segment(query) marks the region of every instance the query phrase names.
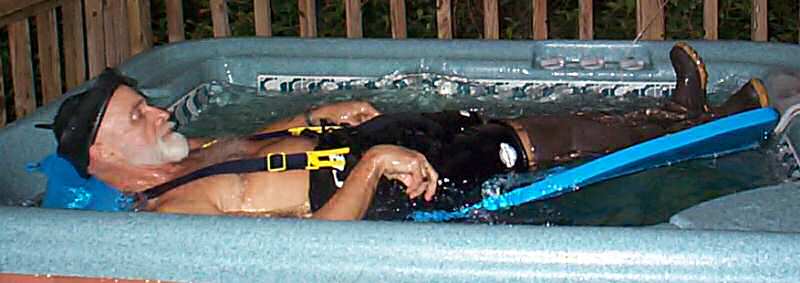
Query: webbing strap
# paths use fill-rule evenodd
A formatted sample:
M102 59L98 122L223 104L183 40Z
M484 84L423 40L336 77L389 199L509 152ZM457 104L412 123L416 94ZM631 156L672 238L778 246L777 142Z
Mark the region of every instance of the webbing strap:
M233 160L211 165L141 192L140 197L148 199L157 197L175 188L198 179L210 176L224 174L232 174L249 173L265 171L272 172L280 172L290 170L315 170L321 168L331 168L343 169L346 160L340 155L349 153L349 148L339 148L337 149L318 151L312 151L292 154L278 153L271 153L265 158L256 158Z
M265 171L272 172L280 172L290 170L315 170L320 168L329 167L344 169L345 159L340 155L349 153L349 148L336 149L289 154L281 152L268 154L264 157L234 160L224 162L208 166L141 192L136 196L140 201L158 197L171 190L195 180L215 175L249 173ZM250 140L264 140L281 137L292 136L298 136L308 131L320 134L333 130L343 128L340 126L316 126L312 127L297 127L286 130L251 135Z
M320 134L334 130L341 129L343 126L329 126L326 125L322 126L295 127L285 130L263 133L253 135L248 138L251 140L265 140L282 137L293 136L299 136L306 132L313 132L317 134Z

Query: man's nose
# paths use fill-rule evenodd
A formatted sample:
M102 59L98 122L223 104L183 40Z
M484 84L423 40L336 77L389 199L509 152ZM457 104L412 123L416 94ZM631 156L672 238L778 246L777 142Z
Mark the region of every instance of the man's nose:
M149 116L153 119L159 124L166 122L169 118L170 116L169 112L159 108L151 106L146 107L148 115Z

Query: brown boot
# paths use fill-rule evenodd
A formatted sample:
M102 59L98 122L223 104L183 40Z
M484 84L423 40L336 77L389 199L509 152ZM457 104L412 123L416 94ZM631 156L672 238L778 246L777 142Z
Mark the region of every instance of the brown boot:
M720 106L713 109L714 116L718 117L722 117L748 110L765 107L769 107L769 100L766 89L760 80L754 78L743 86L734 94L730 97Z
M676 89L667 106L669 110L686 113L689 119L695 118L705 113L710 112L710 108L707 103L706 92L707 81L708 77L705 65L696 51L690 46L684 42L678 42L673 47L670 53L670 57L676 76Z

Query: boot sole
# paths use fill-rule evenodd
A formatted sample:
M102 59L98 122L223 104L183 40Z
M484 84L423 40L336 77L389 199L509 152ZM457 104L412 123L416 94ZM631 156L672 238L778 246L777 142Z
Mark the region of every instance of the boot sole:
M762 108L768 107L769 105L769 100L768 93L766 89L766 88L761 81L762 80L756 79L755 78L750 80L750 83L754 90L757 94L758 95L759 103Z
M675 46L683 50L695 63L700 79L701 88L706 91L707 84L707 80L708 76L705 65L698 53L690 46L684 42L676 42Z

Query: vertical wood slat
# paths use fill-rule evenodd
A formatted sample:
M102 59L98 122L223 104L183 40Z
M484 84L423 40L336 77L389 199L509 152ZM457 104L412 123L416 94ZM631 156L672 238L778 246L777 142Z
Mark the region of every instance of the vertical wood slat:
M183 11L182 0L166 0L166 7L168 26L168 38L169 42L176 42L185 40L185 36L184 19Z
M299 0L298 4L299 16L300 33L301 37L317 37L316 7L316 0Z
M16 118L22 117L34 111L36 107L32 60L31 53L30 30L28 20L26 19L8 24L10 56Z
M104 27L106 55L106 66L115 67L130 57L130 43L128 33L128 21L127 6L124 1L107 1L103 1L104 9Z
M707 40L718 40L718 20L719 16L718 7L718 0L704 0L704 20L703 22L705 34L704 38Z
M390 5L392 36L395 39L403 39L407 38L406 6L405 4L405 0L391 0Z
M229 23L228 12L228 8L225 0L210 0L209 4L211 9L213 30L214 37L228 37L231 35L231 31Z
M544 40L548 38L548 23L547 14L548 16L547 0L533 0L533 11L532 20L533 40Z
M89 77L94 77L100 74L106 65L105 44L103 0L85 0L84 5L85 5L86 39L87 44L86 44L89 66Z
M662 8L662 1L668 1L666 0L637 0L637 38L640 33L641 35L641 39L648 40L663 40L665 36L665 27L664 14Z
M129 35L131 56L147 50L152 47L152 33L150 9L150 0L128 0L127 5L130 34Z
M451 0L437 0L437 6L436 4L437 14L437 19L438 39L453 39L452 24L452 13Z
M361 0L345 0L346 18L346 22L347 38L359 38L363 37L362 17Z
M579 32L579 39L584 40L589 40L593 39L593 0L580 0Z
M106 66L112 67L118 65L120 54L119 43L116 39L116 24L118 20L115 16L115 11L119 5L119 1L111 1L105 0L102 1L103 9L103 26L105 44Z
M2 60L0 55L0 127L4 126L7 122L7 118L5 97L5 86L3 80L3 65Z
M271 9L271 5L270 0L254 0L254 6L255 28L257 36L264 36L268 37L272 36L272 28Z
M752 24L751 37L753 41L768 41L768 21L767 4L767 0L753 0L752 8Z
M484 16L484 39L499 39L499 24L498 1L496 0L483 0Z
M84 53L85 49L84 40L84 27L82 0L72 0L65 3L62 7L63 43L65 62L64 67L66 83L66 88L70 89L77 86L86 80L86 62Z
M42 96L43 99L42 104L46 104L58 98L62 92L61 67L59 42L57 33L56 12L54 9L35 16L39 58L39 68L41 76Z

